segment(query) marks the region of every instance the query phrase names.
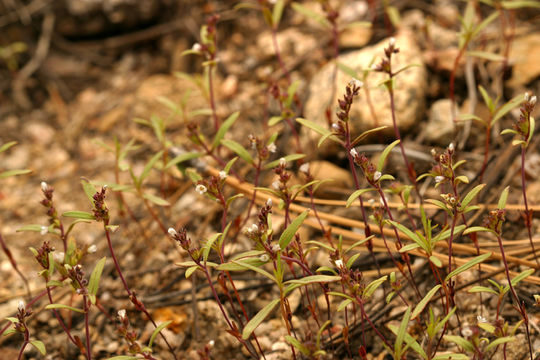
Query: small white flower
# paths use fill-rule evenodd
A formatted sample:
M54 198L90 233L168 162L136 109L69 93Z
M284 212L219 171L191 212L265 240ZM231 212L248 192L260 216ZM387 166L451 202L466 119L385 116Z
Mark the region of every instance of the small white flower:
M536 96L532 96L530 99L529 103L533 106L535 105L537 101L537 97Z
M274 244L272 247L272 251L274 252L278 252L281 251L281 248L279 244Z
M286 159L283 157L282 156L279 160L279 164L281 167L285 167L287 163Z
M227 173L225 171L221 171L220 170L219 175L220 180L225 180L227 177Z
M24 301L20 300L18 302L18 309L19 311L23 311L25 309L25 305Z
M377 181L381 178L382 174L380 171L376 171L374 174L374 181Z
M92 244L92 245L88 247L87 252L93 254L91 253L96 253L97 251L97 246L96 244Z
M268 207L272 207L273 203L271 198L268 198L266 202L266 204Z
M49 188L48 184L44 181L42 181L41 184L41 188L43 192L46 192Z
M125 309L121 309L120 311L119 309L117 313L120 319L124 319L126 316L126 311Z
M437 183L441 183L445 178L444 176L436 176L435 178L435 182Z
M480 315L478 315L477 318L478 323L486 323L488 322L486 318Z
M335 130L333 131L338 132L340 129L339 125L336 123L332 123L332 130Z
M277 149L277 147L273 141L272 143L270 143L267 147L268 151L271 153L275 153Z
M46 226L41 226L40 233L42 235L46 235L48 232L48 227Z
M299 171L305 174L308 174L309 173L310 165L309 163L305 163L303 164L299 167Z
M389 43L390 47L394 47L396 43L396 39L393 37L392 36L389 40Z
M258 228L257 224L252 224L249 230L251 232L258 232L259 228Z
M527 91L524 95L524 101L527 102L529 101L530 95Z
M275 190L279 190L280 188L280 183L277 179L276 181L272 182L272 186Z
M363 86L363 82L355 78L352 78L349 82L349 86L352 87L361 88Z
M344 264L342 259L339 259L335 261L335 266L339 268L342 268Z
M470 327L466 327L462 329L462 335L467 338L473 335L473 332L471 328Z
M356 149L354 148L353 147L350 151L350 155L354 158L353 159L357 157L358 155L358 153Z
M197 52L202 50L202 48L201 44L197 43L195 43L194 45L193 43L192 49L193 51L197 51Z
M268 254L262 254L259 258L260 261L265 262L265 263L269 261L269 259L270 259Z
M176 237L178 234L176 230L174 228L170 227L168 230L168 234L172 237Z
M215 341L214 340L210 340L208 343L209 348L210 347L213 347L215 345Z
M448 150L453 151L454 149L454 143L453 142L449 144L448 149Z
M433 148L432 147L431 151L430 151L432 156L436 156L437 153L435 149Z
M386 199L383 197L384 195L379 198L381 206L384 206L385 202Z
M207 190L206 186L202 185L203 184L198 184L195 189L198 193L202 195L207 192Z

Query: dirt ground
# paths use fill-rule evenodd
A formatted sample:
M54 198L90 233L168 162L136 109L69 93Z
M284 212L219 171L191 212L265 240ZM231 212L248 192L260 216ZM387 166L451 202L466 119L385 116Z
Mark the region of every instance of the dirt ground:
M115 175L114 142L124 145L134 140L133 146L121 163L130 165L136 175L141 173L153 153L172 146L192 149L187 124L196 122L209 138L214 136L208 94L182 73L197 77L203 70L201 56L182 54L200 40L199 30L209 16L219 14L217 25L218 60L214 84L217 116L223 119L238 110L241 115L227 136L247 146L249 133L264 137L280 131L275 160L302 147L309 161L321 167L317 176L337 179L316 196L345 201L352 191L352 181L344 151L327 145L316 150L317 136L297 126L301 145L284 122L269 128L267 120L283 111L272 96L272 86L283 88L296 80L298 85L294 114L325 124L325 109L333 115L350 76L340 69L335 88L332 79L335 50L339 51L341 63L351 68L378 51L394 36L403 50L395 56L405 63L421 63L398 79L397 104L401 130L407 149L420 154L412 159L418 174L431 169L430 149L442 150L455 140L459 158L468 160L462 171L477 185L484 154L485 130L481 125L456 123L452 120L451 77L455 66L454 100L457 113L473 112L482 119L491 116L475 86L482 85L501 104L526 91L540 95L540 8L509 10L486 28L470 47L476 51L499 54L495 60L470 55L453 62L459 55L460 18L465 6L462 1L389 1L402 18L397 28L385 14L382 1L331 1L343 25L361 20L372 26L351 26L342 32L337 49L332 42L332 32L293 8L289 1L276 34L283 65L275 55L272 32L258 9L238 8L236 1L149 0L144 2L101 0L92 1L0 0L0 145L16 140L16 145L0 155L0 170L30 169L28 174L0 179L0 232L27 286L4 252L0 256L0 320L15 314L20 299L27 303L46 289L37 272L41 270L28 248L39 248L46 239L60 252L63 242L51 234L17 230L29 224L49 225L40 185L43 180L54 188L54 202L59 214L72 210L92 211L80 182L87 178L96 184L132 183L128 170ZM154 169L146 182L144 190L168 200L169 206L148 205L132 194L123 194L129 210L121 206L118 195L110 191L107 199L112 224L120 225L112 240L126 279L157 322L173 321L163 332L180 359L200 359L199 352L211 342L210 359L246 359L250 356L226 331L227 327L202 275L185 280L185 269L174 264L188 257L166 234L166 228L187 226L193 239L204 239L220 230L221 209L214 203L197 194L192 181L174 168L165 175ZM130 304L110 258L102 225L81 223L70 233L82 250L96 244L97 251L84 257L87 276L100 258L108 256L99 288L99 308L93 308L90 318L93 357L99 359L128 354L127 344L116 331L116 312L125 308L141 343L147 343L155 328ZM514 255L534 264L521 214L522 204L519 149L511 146L511 137L498 135L520 116L517 108L500 119L493 128L488 166L482 181L488 185L478 200L482 204L494 204L505 187L510 185L509 209L503 235ZM33 314L28 320L31 336L44 342L48 354L44 357L30 346L24 359L85 359L78 349L69 342L43 297L32 305ZM369 78L371 102L364 92L355 105L356 131L389 122L388 100L377 79ZM527 153L526 169L529 207L533 210L532 229L536 247L540 247L540 137L534 137ZM291 358L281 318L275 314L258 327L259 340L269 360ZM252 315L272 299L276 292L261 279L240 272L235 281ZM522 282L517 288L529 311L534 347L540 349L540 310L533 306L533 295L540 293L539 283ZM466 314L463 322L474 322L479 311L489 314L498 304L492 299L481 304L464 290L457 295ZM371 157L394 140L393 131L369 138L359 146ZM19 334L0 338L0 359L16 359L22 342ZM82 308L81 298L66 287L52 293L55 302ZM76 337L84 338L84 317L61 310ZM321 204L322 212L359 220L359 210ZM527 358L523 333L507 348L510 359ZM140 123L153 117L166 120L165 140L159 141L152 128ZM399 154L392 158L388 171L404 183L408 182ZM248 202L240 202L230 209L235 226L242 224ZM370 333L373 346L368 352L369 359L384 359L387 354ZM154 353L158 359L173 359L162 340L158 338ZM403 308L378 314L378 324L392 323ZM474 15L485 18L496 10L478 1ZM336 359L347 357L339 335L333 339ZM324 241L321 232L305 227L301 236ZM323 15L319 1L302 1L303 7ZM246 239L241 239L226 249L230 253L245 251ZM308 311L297 304L294 320L301 324ZM508 303L503 313L512 324L519 320ZM366 251L361 258L365 271L375 269ZM271 186L272 173L262 174L262 186ZM483 239L485 248L499 251L492 239ZM419 280L429 273L418 258ZM379 259L384 268L393 266L382 252ZM313 256L314 269L329 259ZM170 104L184 104L183 113L171 110ZM244 177L253 180L246 167L237 169ZM219 166L213 159L206 159L210 166ZM254 7L266 1L248 1ZM463 275L462 283L474 279ZM220 156L231 159L224 149ZM472 220L481 225L481 216Z

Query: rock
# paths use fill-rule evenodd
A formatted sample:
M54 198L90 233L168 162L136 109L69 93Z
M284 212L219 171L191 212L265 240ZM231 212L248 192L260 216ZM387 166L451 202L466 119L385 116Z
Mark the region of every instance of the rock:
M277 41L281 55L285 60L305 54L311 51L318 46L316 38L302 33L296 28L288 28L288 29L281 31L277 34ZM263 33L258 37L257 42L258 55L262 61L275 56L275 50L273 44L272 33L269 31Z
M340 47L345 49L350 48L359 48L367 44L371 38L373 32L371 27L363 27L365 26L353 26L345 28L339 35L339 43Z
M421 117L424 109L424 98L426 86L426 73L419 49L412 34L408 31L403 31L396 36L396 43L401 52L392 57L392 64L394 71L402 68L407 65L415 64L419 65L408 69L399 74L396 79L395 98L395 106L398 127L402 133L412 128ZM393 134L389 95L383 86L377 86L387 79L387 75L377 72L372 72L367 78L366 84L369 88L371 102L375 116L371 115L370 106L363 90L355 100L351 110L351 124L353 136L361 132L378 126L385 125L390 126L386 133ZM326 127L325 111L329 103L332 110L337 107L337 99L342 97L350 77L342 72L338 72L336 81L337 90L332 99L332 75L334 65L330 63L321 69L312 79L309 88L309 98L306 102L304 116L308 119ZM377 63L384 54L383 48L388 45L388 38L373 46L352 52L339 57L338 61L351 68L358 70L369 68L374 58ZM319 135L303 127L304 137L310 142L304 145L306 149L319 139ZM323 153L330 152L329 145L325 144L320 148Z
M515 87L524 86L540 75L540 63L537 58L540 58L540 47L536 44L540 44L540 33L536 32L533 32L529 34L515 38L512 43L509 56L509 64L513 66L512 77L507 82L508 87Z
M450 99L441 99L434 102L429 110L428 122L422 132L422 134L429 143L444 146L448 145L452 141L456 127L452 117L452 110L451 112L452 104Z
M352 189L354 183L350 172L328 161L312 161L309 163L311 176L312 175L315 180L332 180L331 182L327 182L320 185L316 192L315 191L316 196L325 198L335 196L335 192L329 191L333 188Z

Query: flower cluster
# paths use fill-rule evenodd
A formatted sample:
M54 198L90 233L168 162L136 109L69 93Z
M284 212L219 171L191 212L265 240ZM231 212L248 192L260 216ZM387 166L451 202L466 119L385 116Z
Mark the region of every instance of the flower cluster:
M49 218L49 223L57 227L59 226L58 214L54 205L53 198L54 188L43 181L41 184L41 189L43 193L45 198L40 202L43 206L47 208L47 215Z
M536 104L537 100L536 96L530 96L527 92L524 97L524 101L520 109L520 113L519 120L514 124L514 128L519 135L526 141L528 141L530 135L531 127L531 114ZM531 129L534 130L534 128Z
M122 309L117 312L117 319L119 323L117 326L117 333L125 339L128 344L129 348L129 353L134 355L140 353L142 349L137 340L137 334L134 330L130 330L130 324L125 309Z
M101 190L97 192L93 195L94 207L93 212L94 216L97 221L103 221L107 226L109 219L109 214L108 209L105 203L105 193L108 185L104 185Z
M39 248L35 254L35 258L40 265L45 269L48 269L50 264L49 263L49 253L55 251L55 248L50 246L48 241L44 241L41 247L42 248Z
M506 211L503 209L497 209L489 212L483 221L485 227L491 230L500 235L502 232L502 225L505 220L505 215Z
M432 168L430 172L426 174L426 176L433 177L435 181L435 188L446 182L450 182L454 181L455 177L455 166L454 162L455 148L453 143L450 143L449 145L443 153L439 153L434 149L431 150L431 154L436 164Z
M377 171L375 165L366 157L364 153L360 154L353 148L350 152L354 162L361 168L364 175L369 184L375 187L381 178L382 174L380 171Z
M389 40L388 47L384 48L384 52L386 57L383 59L377 64L373 66L373 70L379 72L384 72L389 74L392 75L391 64L391 58L393 54L397 54L399 52L399 48L396 47L396 42L395 38L391 37Z
M177 231L172 227L168 229L168 233L173 240L177 241L182 248L192 257L194 261L199 259L199 252L189 236L187 236L187 229L183 228Z
M262 142L259 138L252 134L251 133L248 137L249 143L250 143L250 147L257 152L258 158L261 160L265 160L269 158L270 154L270 153L274 153L277 151L277 147L274 142L271 142L266 145Z
M361 88L362 88L363 84L360 80L354 78L349 81L346 87L346 92L343 97L343 99L338 99L339 110L336 114L341 121L346 122L349 120L349 115L350 111L353 101L354 97L358 95ZM337 134L341 134L343 130L343 124L337 123L331 127Z

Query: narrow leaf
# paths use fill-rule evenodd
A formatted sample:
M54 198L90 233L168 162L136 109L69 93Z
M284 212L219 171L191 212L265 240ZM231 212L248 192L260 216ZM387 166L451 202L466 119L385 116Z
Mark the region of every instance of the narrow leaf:
M279 239L279 245L281 249L285 250L293 238L295 234L309 213L309 209L303 212L284 230Z
M446 276L445 281L447 281L453 277L465 271L491 257L492 253L488 252L489 253L486 253L476 257L454 270Z
M222 124L218 130L214 138L212 145L212 149L215 149L220 143L229 129L234 123L238 118L240 113L237 111L230 115Z
M166 321L155 328L153 332L149 341L148 346L149 347L151 348L156 337L159 333L160 332L171 323L173 322L171 321Z
M232 140L227 139L223 139L224 140L221 140L222 145L223 145L233 151L245 161L250 164L254 163L253 159L247 150L240 144Z
M441 285L437 285L431 289L417 305L413 311L411 315L411 320L414 320L424 309L431 299L437 292L441 287Z
M260 324L280 302L280 299L275 299L269 303L254 316L246 325L242 333L242 337L245 341L250 337L253 332Z
M386 159L393 148L400 143L400 140L396 140L385 148L381 154L377 164L377 171L382 171Z

